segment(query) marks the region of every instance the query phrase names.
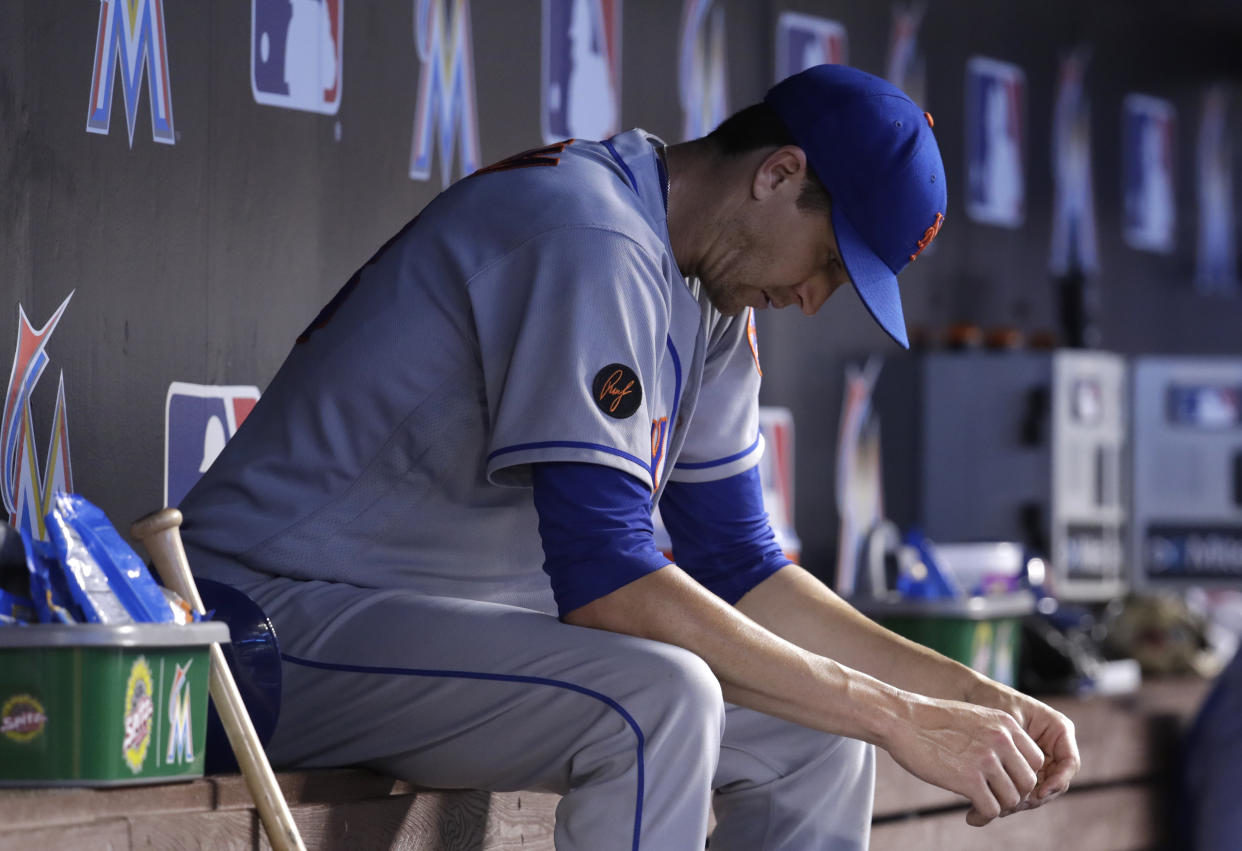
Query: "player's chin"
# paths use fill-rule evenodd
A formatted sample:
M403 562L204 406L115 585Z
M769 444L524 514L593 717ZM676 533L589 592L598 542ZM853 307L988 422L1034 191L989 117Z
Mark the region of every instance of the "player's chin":
M708 294L709 299L718 312L726 316L736 316L751 308L762 309L768 306L769 302L766 296L760 291L753 291L737 288L714 292L709 289Z

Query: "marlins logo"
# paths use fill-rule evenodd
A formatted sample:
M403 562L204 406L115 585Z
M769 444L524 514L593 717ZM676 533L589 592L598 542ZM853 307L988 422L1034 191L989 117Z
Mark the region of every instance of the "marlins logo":
M335 115L340 107L343 71L342 53L344 10L344 0L252 0L250 73L253 98L259 104Z
M132 149L135 121L141 85L145 71L150 102L153 141L166 144L175 144L168 57L163 11L163 0L101 0L86 132L107 135L110 125L113 83L118 72L121 76L128 131L129 144Z
M164 505L177 506L199 478L209 467L254 407L261 394L256 386L208 386L174 381L169 387L166 399L165 457L165 482Z
M1090 105L1083 81L1090 51L1081 46L1061 58L1058 86L1053 116L1052 149L1054 188L1053 222L1050 267L1054 275L1062 276L1073 270L1089 273L1098 271L1099 266L1093 197L1090 134Z
M794 425L792 412L785 408L762 406L759 410L759 426L765 445L759 464L759 473L765 507L773 530L783 551L793 559L800 554L800 543L795 532L794 515Z
M823 64L847 64L847 34L843 25L836 21L798 13L786 12L779 15L776 33L776 57L775 80L779 81L808 68Z
M566 138L605 139L619 131L621 79L621 18L622 0L543 0L542 128L544 141L550 143Z
M679 90L684 119L683 128L684 139L692 139L705 135L721 123L728 115L727 75L725 61L725 9L714 5L712 0L686 0L683 10L679 51Z
M0 489L11 524L39 539L46 539L44 518L50 508L53 493L58 491L71 492L73 488L70 461L63 373L59 377L55 407L45 464L40 471L35 443L30 400L34 389L49 361L45 348L71 297L72 291L44 326L36 332L20 304L18 338L0 428L0 445L4 454L0 466Z
M908 94L915 103L927 110L925 58L919 49L918 35L926 7L925 1L894 5L885 73L885 78Z
M1024 133L1025 74L1018 66L983 57L974 57L967 63L966 78L967 110L967 213L974 221L1014 228L1023 224L1025 214Z
M171 765L182 763L192 763L195 758L193 746L193 727L191 711L192 703L190 685L187 677L188 671L193 662L192 658L184 666L176 664L167 706L169 729L168 743L165 755L165 763Z
M1133 248L1160 253L1171 253L1175 246L1176 211L1173 154L1176 119L1175 108L1169 101L1141 94L1130 94L1123 100L1122 153L1123 215L1125 241Z
M415 37L421 68L409 172L411 179L426 180L430 178L432 157L438 140L440 151L440 173L443 187L449 185L454 143L458 146L460 174L472 174L480 166L479 139L470 20L469 0L415 0Z

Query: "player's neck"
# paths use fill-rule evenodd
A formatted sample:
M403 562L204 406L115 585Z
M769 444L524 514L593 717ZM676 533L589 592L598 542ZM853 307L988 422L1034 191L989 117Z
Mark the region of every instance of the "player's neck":
M670 243L679 269L685 277L695 277L710 260L712 252L718 250L728 222L734 219L734 208L745 193L751 171L743 158L728 158L719 156L700 139L666 147L665 153L669 182L667 211Z

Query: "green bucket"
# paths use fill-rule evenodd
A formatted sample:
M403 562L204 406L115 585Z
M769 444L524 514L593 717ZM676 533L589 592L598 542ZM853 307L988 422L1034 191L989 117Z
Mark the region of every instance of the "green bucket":
M186 780L203 775L210 643L230 640L227 625L207 622L194 624L68 625L43 624L0 628L0 786L108 786Z
M1011 686L1015 685L1020 646L1022 617L1033 613L1035 606L1033 594L1017 593L978 597L929 600L854 600L854 605L861 611L892 631L964 664L996 681Z

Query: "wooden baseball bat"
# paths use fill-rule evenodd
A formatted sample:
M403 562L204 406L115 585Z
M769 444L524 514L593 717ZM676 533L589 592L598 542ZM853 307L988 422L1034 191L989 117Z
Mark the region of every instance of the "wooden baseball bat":
M210 671L209 690L250 793L254 801L271 845L275 851L306 851L304 845L250 718L219 644L210 645ZM200 614L204 613L204 606L193 578L179 532L183 514L175 508L164 508L138 520L131 526L131 535L144 544L164 585L179 594Z

